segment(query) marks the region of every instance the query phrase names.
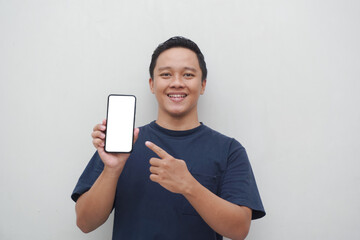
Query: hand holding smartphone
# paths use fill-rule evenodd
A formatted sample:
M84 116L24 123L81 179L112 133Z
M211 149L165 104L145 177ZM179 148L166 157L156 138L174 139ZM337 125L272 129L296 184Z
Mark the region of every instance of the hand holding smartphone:
M108 153L129 153L132 151L134 135L135 114L136 108L136 97L132 95L110 94L108 97L107 112L107 123L105 141L105 151Z

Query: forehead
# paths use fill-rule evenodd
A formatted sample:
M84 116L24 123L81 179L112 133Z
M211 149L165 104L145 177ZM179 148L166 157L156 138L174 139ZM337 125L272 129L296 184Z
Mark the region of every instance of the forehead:
M174 47L176 48L171 48L166 50L160 54L157 60L155 68L156 69L164 67L179 68L190 67L199 69L200 68L197 56L192 50L186 48L178 47Z

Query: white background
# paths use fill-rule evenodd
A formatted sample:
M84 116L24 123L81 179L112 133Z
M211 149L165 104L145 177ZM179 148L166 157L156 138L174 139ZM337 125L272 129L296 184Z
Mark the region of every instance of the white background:
M107 95L111 93L135 94L138 100L136 125L141 126L157 118L156 102L148 87L148 67L151 55L157 44L175 35L183 35L197 42L205 56L209 70L207 90L200 100L200 120L209 126L240 141L247 149L267 213L265 218L254 221L248 239L254 240L305 239L360 239L360 160L359 138L360 134L360 2L356 0L293 0L255 1L233 0L145 0L139 1L121 0L66 0L0 0L0 124L1 128L0 153L0 239L111 239L112 220L86 236L75 225L74 205L70 195L80 175L94 151L90 136L93 126L105 118Z

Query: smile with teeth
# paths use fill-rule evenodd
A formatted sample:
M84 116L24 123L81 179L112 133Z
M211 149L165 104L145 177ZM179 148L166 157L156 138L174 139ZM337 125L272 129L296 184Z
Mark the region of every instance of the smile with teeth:
M186 94L168 94L167 96L171 98L184 98L188 95Z

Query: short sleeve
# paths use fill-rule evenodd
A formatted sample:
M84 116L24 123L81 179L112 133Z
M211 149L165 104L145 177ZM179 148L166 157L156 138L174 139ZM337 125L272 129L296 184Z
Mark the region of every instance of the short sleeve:
M86 167L79 179L71 196L72 200L76 202L80 196L84 193L89 190L103 170L104 166L104 165L97 151L96 151Z
M247 154L245 148L241 146L241 144L234 139L231 143L228 158L227 167L223 176L222 177L220 185L221 186L220 197L228 201L238 205L249 207L253 211L252 215L252 219L257 219L265 216L265 212L260 196L255 179Z

